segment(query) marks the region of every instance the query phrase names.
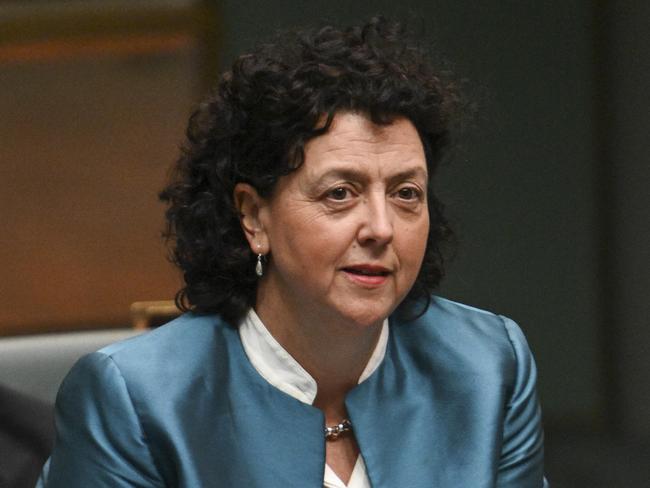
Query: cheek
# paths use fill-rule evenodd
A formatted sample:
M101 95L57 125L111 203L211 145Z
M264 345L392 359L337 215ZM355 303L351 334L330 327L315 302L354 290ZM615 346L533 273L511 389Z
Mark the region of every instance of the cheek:
M349 232L344 222L333 222L325 216L315 212L301 211L295 212L286 212L283 219L276 219L269 235L271 243L271 252L278 264L282 263L282 267L291 273L300 273L313 271L317 268L322 272L324 267L331 267L335 266L340 255L344 253L347 246L344 236Z
M403 234L402 242L403 244L403 257L408 266L416 269L410 270L416 274L418 272L426 250L429 229L428 218L419 225L409 226Z

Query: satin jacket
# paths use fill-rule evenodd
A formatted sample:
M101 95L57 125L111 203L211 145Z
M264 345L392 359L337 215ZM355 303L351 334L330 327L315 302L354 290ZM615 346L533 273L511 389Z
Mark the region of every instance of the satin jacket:
M296 400L267 383L248 361L236 329L214 316L186 315L149 333L101 349L79 360L64 381L56 401L57 442L37 486L45 488L106 487L271 487L322 488L325 458L324 418L320 410ZM507 318L435 297L425 315L405 324L391 316L389 340L384 361L370 377L347 394L346 405L373 488L540 488L546 484L543 478L543 438L536 389L536 369L524 336L516 324Z

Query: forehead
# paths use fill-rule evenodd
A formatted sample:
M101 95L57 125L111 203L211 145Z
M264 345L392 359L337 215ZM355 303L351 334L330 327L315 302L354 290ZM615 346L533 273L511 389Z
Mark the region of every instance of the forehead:
M414 125L404 117L396 117L391 124L377 125L362 114L347 112L335 114L328 132L309 141L305 146L305 169L307 173L318 172L332 165L340 165L379 170L400 170L408 166L412 169L419 167L426 173L426 162L422 142Z

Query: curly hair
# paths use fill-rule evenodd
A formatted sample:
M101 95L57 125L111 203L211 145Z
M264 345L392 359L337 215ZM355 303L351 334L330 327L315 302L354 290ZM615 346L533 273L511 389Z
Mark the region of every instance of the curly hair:
M423 263L415 283L403 303L429 303L429 297L444 275L442 247L452 235L441 204L433 192L433 175L451 141L452 127L459 107L456 87L436 71L422 48L412 41L400 24L377 17L363 25L340 29L332 27L286 33L246 54L241 55L222 76L213 94L201 103L191 116L185 143L169 184L159 195L168 204L166 236L171 242L172 261L183 271L185 285L176 295L176 303L182 310L200 313L218 313L231 324L237 324L249 308L255 304L257 280L254 270L255 257L245 238L233 197L233 189L238 182L250 183L263 198L271 195L278 180L303 164L305 142L326 132L337 112L350 111L363 114L376 124L388 125L397 117L405 117L413 123L422 141L429 173L428 198L430 229Z

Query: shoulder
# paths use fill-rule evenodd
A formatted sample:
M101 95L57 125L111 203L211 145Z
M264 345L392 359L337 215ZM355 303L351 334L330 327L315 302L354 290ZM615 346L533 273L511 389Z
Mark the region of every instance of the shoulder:
M238 331L215 316L201 316L186 314L168 324L139 336L115 343L81 358L64 379L56 400L57 445L52 456L46 477L51 486L165 486L176 484L164 483L160 477L174 479L173 464L175 452L168 450L170 437L179 438L188 435L185 422L203 408L217 415L217 409L223 407L224 402L217 401L217 396L224 393L217 390L230 370L229 362L239 361L243 353L237 353ZM115 465L99 465L97 459L111 459Z
M507 380L514 380L520 361L526 363L532 360L524 335L518 325L512 320L502 315L460 303L434 295L425 313L411 322L393 321L392 331L398 340L405 342L414 350L425 356L429 356L439 367L441 363L450 369L466 371L471 370L487 374L496 373Z
M157 398L162 395L170 398L176 394L183 395L188 381L194 378L217 374L228 367L218 367L230 357L229 350L236 346L237 330L214 315L203 315L185 314L170 323L148 332L107 346L80 359L68 375L65 382L85 385L90 384L123 383L133 398ZM185 382L176 381L179 378L186 378Z
M476 347L503 347L510 350L512 340L520 340L523 336L517 324L505 316L460 303L437 296L432 296L429 305L423 314L411 321L405 321L396 318L392 321L395 329L406 335L413 335L421 338L426 338L451 344L460 341Z
M102 354L121 359L127 359L131 357L148 357L164 355L171 357L184 354L189 355L199 353L209 344L214 346L214 341L224 340L230 329L235 330L216 315L198 315L187 313L166 324L150 331L109 345L99 350Z

